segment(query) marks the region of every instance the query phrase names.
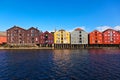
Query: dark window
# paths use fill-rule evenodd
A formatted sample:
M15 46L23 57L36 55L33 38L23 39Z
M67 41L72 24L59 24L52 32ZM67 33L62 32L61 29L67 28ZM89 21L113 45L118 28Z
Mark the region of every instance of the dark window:
M23 41L20 41L20 45L22 42Z
M81 43L82 43L82 41L78 41Z
M31 42L34 43L34 41Z
M19 34L19 36L22 36L22 34Z
M98 43L97 39L95 42L96 43Z

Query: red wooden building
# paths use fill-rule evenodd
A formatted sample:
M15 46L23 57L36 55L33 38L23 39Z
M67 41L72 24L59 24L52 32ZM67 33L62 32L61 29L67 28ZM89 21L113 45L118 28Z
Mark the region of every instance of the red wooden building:
M119 45L120 43L120 31L118 31L119 33Z
M39 30L36 28L32 27L28 29L27 32L27 44L32 45L40 44L39 43Z
M45 32L40 34L40 45L43 46L52 46L53 43L54 45L54 38L53 34L48 32L48 31Z
M104 31L103 32L103 44L119 44L120 42L120 36L119 38L120 35L118 31L112 29L108 29Z
M26 40L27 35L26 34L26 30L17 26L13 26L13 27L7 30L7 43L11 45L23 45L27 43L27 38Z
M27 30L19 27L17 26L15 26L7 30L7 43L10 45L25 45L36 46L34 45L39 44L39 30L35 28L32 27Z
M0 32L0 44L7 43L7 37L6 32Z
M89 33L89 44L102 44L103 43L102 32L98 31L99 30L95 30Z

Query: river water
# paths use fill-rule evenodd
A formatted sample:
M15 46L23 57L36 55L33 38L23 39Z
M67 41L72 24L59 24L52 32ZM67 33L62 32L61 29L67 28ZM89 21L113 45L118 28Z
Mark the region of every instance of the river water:
M120 49L81 49L79 50L0 50L0 80L120 80Z

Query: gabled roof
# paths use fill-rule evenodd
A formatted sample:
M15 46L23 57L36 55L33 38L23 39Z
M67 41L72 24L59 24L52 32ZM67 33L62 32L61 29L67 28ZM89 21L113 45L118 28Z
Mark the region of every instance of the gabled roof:
M89 33L89 34L93 32L98 32L103 33L97 30L93 30L93 31Z
M78 28L76 28L75 31L82 31L84 29Z
M14 26L11 28L6 31L16 28L17 28L25 30L26 29L24 29L20 27L15 25L16 26Z
M43 32L46 33L50 33L47 31Z
M103 33L107 31L114 31L118 32L116 30L112 29L105 29L107 30L103 31Z
M37 28L31 27L27 30L35 29L33 30L38 30L39 31Z
M58 30L61 31L66 31L64 29L60 29L62 30Z

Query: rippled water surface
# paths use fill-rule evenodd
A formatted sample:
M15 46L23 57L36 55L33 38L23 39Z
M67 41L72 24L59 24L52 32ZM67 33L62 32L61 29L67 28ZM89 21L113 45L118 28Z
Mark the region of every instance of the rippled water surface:
M120 80L120 49L82 49L80 50L0 50L0 80Z

